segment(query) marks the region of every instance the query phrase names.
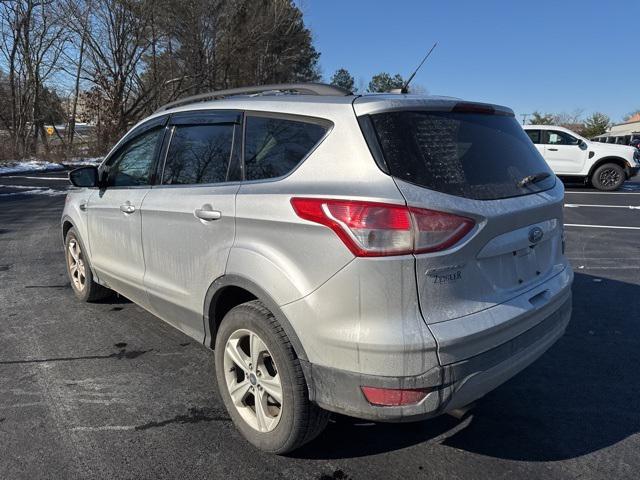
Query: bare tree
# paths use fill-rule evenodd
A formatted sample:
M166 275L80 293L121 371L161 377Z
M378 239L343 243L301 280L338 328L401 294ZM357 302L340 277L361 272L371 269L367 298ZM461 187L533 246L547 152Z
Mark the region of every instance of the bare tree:
M78 105L81 93L81 82L87 39L90 32L89 19L92 0L64 0L62 7L65 24L71 36L71 42L74 47L70 53L65 55L65 60L69 67L66 71L68 76L73 79L73 91L68 102L69 106L65 139L67 152L72 152L74 143L78 109Z
M581 125L583 122L584 109L576 109L571 112L561 112L554 115L554 120L557 125L566 126L570 126Z
M9 132L13 150L21 155L36 153L40 144L49 150L45 126L59 116L59 85L67 86L66 134L57 136L69 154L72 150L80 100L91 113L101 143L105 148L132 124L164 103L188 94L241 85L319 80L320 74L318 64L319 54L314 47L311 33L304 23L301 10L292 0L0 0L0 73L0 100L4 100L8 108L0 108L0 125Z
M3 41L0 47L3 63L8 72L10 95L10 118L3 118L3 122L13 137L13 148L16 155L36 154L38 149L38 139L42 140L46 152L48 152L48 143L45 128L46 110L43 98L50 93L46 90L46 83L57 70L59 60L67 40L59 15L55 0L17 0L1 2L0 7L0 19Z
M81 13L72 19L75 32L84 32L83 52L85 56L80 66L81 78L94 85L93 92L100 96L102 102L99 129L100 138L106 144L110 143L144 112L151 100L156 89L156 84L145 84L142 79L145 64L143 58L152 48L152 38L150 31L154 2L150 0L135 1L131 0L86 0L85 6L76 10ZM83 24L88 26L88 31L83 30Z

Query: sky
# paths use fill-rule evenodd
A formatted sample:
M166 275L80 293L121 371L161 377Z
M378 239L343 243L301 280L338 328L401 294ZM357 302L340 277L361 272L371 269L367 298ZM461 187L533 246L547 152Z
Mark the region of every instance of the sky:
M518 115L535 111L556 113L583 110L585 116L597 111L605 113L615 122L621 121L625 114L640 108L640 0L535 0L405 0L401 1L355 0L298 0L306 25L312 29L316 48L321 52L320 63L325 80L329 80L335 70L344 67L366 87L372 75L382 71L407 77L415 68L429 48L437 41L438 45L414 80L431 94L452 96L507 105Z

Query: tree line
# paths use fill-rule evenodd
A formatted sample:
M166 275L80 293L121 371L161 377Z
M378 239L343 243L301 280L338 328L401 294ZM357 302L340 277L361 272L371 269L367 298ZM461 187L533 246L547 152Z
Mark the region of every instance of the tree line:
M76 123L89 118L93 124L93 153L101 154L134 123L164 104L185 96L221 89L261 84L320 81L319 54L314 46L311 32L304 22L302 13L293 0L5 0L0 3L0 134L3 138L0 158L22 158L44 153L47 157L77 155ZM404 81L401 76L381 73L371 79L367 90L380 92L402 87ZM342 68L333 75L331 82L352 91L358 90L350 73Z
M262 84L318 81L322 78L319 66L320 53L314 46L312 32L305 24L302 12L293 0L2 0L0 4L0 136L0 158L23 158L43 153L49 157L88 153L86 144L78 145L76 123L90 119L93 124L91 150L102 155L132 124L169 102L185 96L221 89ZM330 82L353 92L385 92L403 87L405 80L400 74L378 73L366 84L360 79L357 86L353 75L344 67L331 74ZM610 123L609 118L599 112L581 121L536 112L530 121L541 123L579 124L585 137L603 133ZM423 87L413 84L411 92L427 93Z
M48 154L53 142L66 152L73 152L75 124L80 110L95 119L97 149L103 151L133 123L166 103L184 96L218 89L273 83L318 81L320 77L318 61L321 54L314 47L310 30L305 26L301 10L290 0L6 0L0 3L0 29L2 33L0 48L0 128L4 136L5 156L24 157L43 151ZM52 136L44 130L47 125L65 123L68 127Z
M565 127L587 138L591 138L605 133L611 127L612 123L610 117L601 112L595 112L585 118L583 110L579 109L570 113L565 112L559 113L542 113L538 111L533 112L528 120L528 124L533 125L556 125Z

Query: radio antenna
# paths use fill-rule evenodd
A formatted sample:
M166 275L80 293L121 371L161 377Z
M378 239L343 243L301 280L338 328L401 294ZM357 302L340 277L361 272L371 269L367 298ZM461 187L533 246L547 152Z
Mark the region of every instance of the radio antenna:
M416 74L431 54L438 44L438 42L435 42L433 46L431 48L427 53L418 66L413 72L405 83L402 87L399 93L406 94L408 93L408 87L411 81L412 81Z

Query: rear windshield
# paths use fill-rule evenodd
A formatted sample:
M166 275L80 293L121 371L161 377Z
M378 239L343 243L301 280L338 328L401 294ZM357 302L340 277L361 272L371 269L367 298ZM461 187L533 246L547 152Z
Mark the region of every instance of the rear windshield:
M512 197L547 190L555 184L555 177L527 135L512 116L472 113L420 111L401 111L370 115L389 173L395 177L440 192L475 199L486 200ZM548 173L548 177L540 180L521 183L526 176Z

